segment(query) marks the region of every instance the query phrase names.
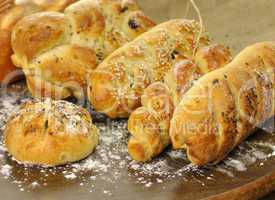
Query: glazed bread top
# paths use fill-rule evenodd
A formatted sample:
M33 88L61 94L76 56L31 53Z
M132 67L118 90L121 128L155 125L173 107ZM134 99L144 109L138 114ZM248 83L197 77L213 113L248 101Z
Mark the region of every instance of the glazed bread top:
M64 101L53 101L49 99L45 99L41 101L35 100L28 102L22 106L20 110L11 116L7 123L4 133L5 144L10 154L18 161L31 164L51 166L60 165L80 160L89 155L94 149L98 143L99 137L97 128L93 124L89 112L71 103Z
M138 7L135 1L131 0L82 0L71 5L65 9L64 13L52 12L46 12L34 14L26 17L19 21L12 32L12 45L14 52L12 59L16 66L25 68L30 66L42 54L64 44L73 44L88 48L93 50L99 63L109 54L119 47L133 39L141 33L154 26L154 23L143 14Z
M80 1L78 0L30 0L33 2L43 9L45 11L62 11L68 6L71 4L72 4L77 1Z
M245 139L262 123L274 115L275 95L274 79L275 69L275 42L262 42L250 46L245 49L230 63L225 67L207 74L198 80L194 85L183 97L172 118L170 131L170 135L174 149L186 149L188 157L195 165L215 164L222 160L230 152Z
M0 14L0 29L3 30L7 30L11 31L15 24L23 17L33 13L42 11L42 9L35 4L31 3L24 3L26 4L19 5L15 5L8 9L4 12Z
M2 29L11 31L13 27L19 20L25 16L39 12L46 11L62 11L68 6L73 3L77 1L78 0L53 0L24 0L26 1L18 2L14 2L14 4L9 8L3 12L0 13L0 27L1 31Z
M16 2L4 11L0 13L0 45L2 49L0 52L0 82L8 82L17 80L21 78L21 76L17 76L16 69L12 62L11 57L13 53L11 46L11 32L16 23L25 16L27 16L38 12L47 11L63 11L65 7L76 1L74 0L40 0L36 1L28 0Z
M155 82L145 89L143 94L141 97L141 102L142 106L135 110L130 116L128 122L128 129L131 135L128 145L128 151L132 158L137 161L148 161L162 152L170 143L169 130L172 117L174 112L174 108L177 107L180 101L184 95L200 77L214 70L222 68L232 60L230 50L222 45L216 44L211 44L211 45L200 48L196 53L193 59L184 59L171 68L165 77L163 82Z
M12 81L17 80L18 77L11 77L15 75L11 74L11 73L16 71L16 67L13 64L11 60L12 53L11 42L11 31L15 24L23 17L30 14L41 11L41 7L40 9L36 4L29 2L23 4L17 5L13 5L8 9L0 13L0 45L1 49L0 54L0 82L8 82Z
M133 110L140 106L140 97L147 86L154 82L163 81L165 75L172 67L175 63L186 58L192 58L198 41L198 47L206 46L209 40L205 32L200 35L200 25L194 21L181 19L176 19L164 23L157 26L151 30L145 33L116 51L107 58L98 67L91 75L89 79L89 84L88 95L92 104L96 110L104 113L113 118L124 117L128 117Z

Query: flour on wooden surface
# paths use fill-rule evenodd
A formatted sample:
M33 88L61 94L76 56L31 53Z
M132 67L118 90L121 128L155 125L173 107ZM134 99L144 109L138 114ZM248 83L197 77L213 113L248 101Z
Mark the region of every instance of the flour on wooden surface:
M129 156L127 152L127 143L129 136L127 129L127 120L114 121L107 119L101 115L92 112L94 120L100 131L100 143L93 154L86 159L82 161L68 165L54 168L39 168L27 165L18 164L8 157L6 150L1 139L0 146L0 177L17 185L20 191L25 192L49 186L51 178L62 179L66 182L75 182L81 186L89 188L89 192L99 192L107 196L112 196L115 190L119 187L118 183L122 180L128 179L135 184L141 185L145 188L150 188L168 181L172 181L176 179L183 181L195 181L203 186L209 181L215 181L215 177L214 173L220 173L224 176L234 179L236 173L244 172L251 166L256 165L260 167L264 165L267 159L275 156L275 144L271 141L266 141L248 140L241 145L226 159L218 165L201 168L193 166L188 160L184 151L173 151L169 149L160 156L149 163L141 163L133 161ZM0 97L0 129L3 130L6 122L10 114L18 109L20 105L30 99L28 96L17 96L13 95L11 96ZM98 181L105 183L104 188L96 186ZM206 171L212 171L213 173L206 173ZM271 131L270 127L266 127ZM165 191L165 186L162 187Z

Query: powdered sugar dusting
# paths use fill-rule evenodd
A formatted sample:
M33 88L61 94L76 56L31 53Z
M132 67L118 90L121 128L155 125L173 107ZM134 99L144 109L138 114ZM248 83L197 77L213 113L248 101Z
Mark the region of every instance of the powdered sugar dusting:
M127 180L148 189L169 181L179 180L183 182L195 182L203 186L209 182L215 182L216 176L221 175L233 180L238 173L245 173L252 166L264 166L267 160L274 159L275 153L275 146L274 133L267 133L265 139L250 139L241 145L221 163L216 166L209 166L202 168L191 165L183 151L174 151L169 148L159 157L148 163L141 163L133 161L129 156L127 152L127 143L129 136L127 129L127 120L122 120L116 121L108 119L101 115L91 112L96 125L100 131L100 143L93 154L86 159L82 161L68 165L54 168L42 168L19 164L7 157L6 149L1 141L0 146L0 177L17 185L19 190L23 192L31 191L43 188L50 187L54 178L65 183L71 183L78 184L80 187L87 188L90 193L100 193L107 197L111 197L119 187L120 181ZM18 109L19 105L31 98L25 95L15 96L8 96L0 97L0 110L1 130L3 130L8 117L11 113ZM103 186L97 182L104 182ZM164 191L166 186L162 186Z

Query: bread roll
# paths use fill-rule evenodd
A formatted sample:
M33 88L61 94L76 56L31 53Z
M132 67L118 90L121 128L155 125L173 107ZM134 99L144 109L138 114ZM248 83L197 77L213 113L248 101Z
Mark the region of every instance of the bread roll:
M130 116L128 123L128 129L131 134L131 137L128 143L128 151L130 155L134 160L143 162L151 160L154 157L158 155L170 144L170 140L168 132L169 131L170 123L174 109L174 105L170 96L168 87L163 83L157 82L150 85L145 91L142 97L142 106L134 111Z
M0 83L3 83L3 81L12 81L19 77L6 77L17 70L15 66L13 64L10 57L11 57L13 53L10 42L11 42L11 31L14 26L18 20L25 16L42 10L37 6L32 3L27 3L29 4L18 5L14 5L9 9L2 13L0 13L0 45L1 49L0 54Z
M165 75L177 61L186 58L190 58L195 50L198 36L200 31L200 26L194 21L180 19L176 19L164 23L157 26L151 30L145 33L116 51L101 63L95 71L93 71L89 79L88 96L94 108L98 111L106 114L112 118L121 118L128 117L141 104L140 99L145 89L152 83L159 81L163 81ZM199 48L208 44L208 36L203 32L199 42Z
M11 57L13 53L11 46L11 32L13 28L18 21L24 17L38 12L45 11L63 11L65 7L76 1L74 0L53 0L35 1L27 0L29 1L24 1L13 5L3 13L0 13L0 45L2 49L0 52L0 83L3 83L3 81L12 81L16 80L21 77L11 73L19 70L12 64Z
M44 101L35 101L26 103L21 109L8 120L4 134L4 141L9 153L18 161L23 163L46 166L55 166L77 161L83 159L92 153L98 143L98 137L99 137L97 128L92 124L92 120L89 113L85 110L71 103L63 101L53 101L49 99L45 99Z
M197 81L193 87L185 94L175 112L171 122L170 134L174 149L186 149L188 157L195 165L215 164L223 159L238 145L252 133L263 122L274 115L274 103L275 95L274 83L275 61L275 42L261 42L253 45L245 49L226 67L207 74Z
M1 48L0 55L0 83L2 83L8 74L16 70L16 69L12 63L10 57L12 54L12 49L11 49L9 41L10 41L10 32L6 30L0 30L0 44Z
M133 112L130 116L128 125L128 129L132 136L131 137L128 144L128 151L132 158L137 161L148 161L159 154L171 143L170 141L169 134L170 122L173 115L174 109L179 103L182 97L194 83L198 79L205 74L216 69L223 67L231 61L231 55L229 49L217 44L199 48L193 59L184 59L175 64L165 77L164 79L164 83L159 82L151 84L145 91L141 98L142 106Z
M82 99L86 92L87 84L87 75L107 56L116 49L135 38L155 25L150 19L146 17L133 0L100 0L96 1L92 0L82 0L73 4L65 9L64 13L54 12L44 12L31 15L24 18L18 22L13 31L12 36L12 45L14 52L12 59L14 64L19 67L22 67L26 75L29 89L35 97L50 97L56 99L62 99L72 95Z

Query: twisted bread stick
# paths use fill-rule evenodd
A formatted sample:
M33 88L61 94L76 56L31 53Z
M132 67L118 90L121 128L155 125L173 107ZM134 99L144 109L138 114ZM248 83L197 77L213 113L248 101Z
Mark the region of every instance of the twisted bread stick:
M165 77L165 83L158 82L151 85L146 89L142 97L142 106L132 113L129 119L128 128L132 136L129 141L128 148L129 153L134 160L141 161L148 161L162 152L170 143L169 133L170 123L174 110L182 97L199 77L211 71L222 67L229 63L231 59L230 53L227 48L220 45L211 45L209 46L200 48L193 59L185 59L176 64Z
M119 118L128 117L133 110L140 106L140 99L145 89L152 83L159 81L163 81L164 77L174 64L179 60L192 57L194 49L196 45L196 40L200 31L200 27L196 22L182 19L177 19L166 22L157 26L116 51L107 58L96 70L92 72L89 82L88 96L93 106L97 111L102 112L113 118ZM208 44L208 38L204 31L200 40L199 46L204 46Z
M174 149L186 149L188 157L195 165L203 165L209 163L215 164L223 159L231 151L252 133L254 129L266 120L274 115L274 101L275 95L274 83L275 61L275 42L263 42L251 46L242 51L231 63L224 68L210 73L204 76L185 94L175 112L171 122L170 134Z
M103 59L116 49L135 38L135 37L151 28L155 25L139 8L134 0L82 0L73 4L65 9L64 13L54 12L45 12L34 14L23 19L16 25L12 33L12 45L14 52L12 59L14 64L19 67L23 67L28 82L28 86L33 95L38 97L42 96L51 97L55 99L62 99L72 95L82 99L86 92L87 84L87 74L91 72Z
M137 161L147 161L151 159L159 154L170 144L170 140L168 132L169 131L170 123L174 109L174 105L170 96L168 87L164 83L158 82L152 84L146 89L142 98L142 104L143 106L134 111L130 116L128 123L128 130L132 135L128 143L128 151L132 158Z

